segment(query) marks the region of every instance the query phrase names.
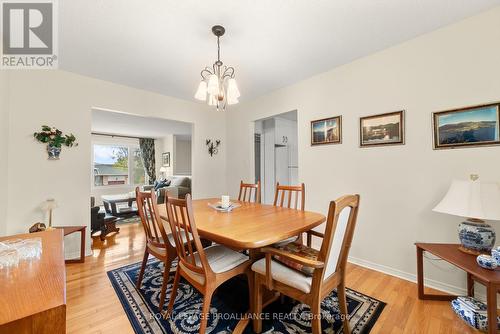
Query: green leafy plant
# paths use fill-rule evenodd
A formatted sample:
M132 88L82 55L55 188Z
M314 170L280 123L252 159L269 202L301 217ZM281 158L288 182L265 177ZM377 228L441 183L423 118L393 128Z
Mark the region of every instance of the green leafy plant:
M56 128L43 125L41 132L35 132L33 135L35 139L42 143L45 143L51 146L55 147L60 148L64 145L68 147L78 146L78 143L76 142L76 138L73 134L65 135L64 136L63 132Z

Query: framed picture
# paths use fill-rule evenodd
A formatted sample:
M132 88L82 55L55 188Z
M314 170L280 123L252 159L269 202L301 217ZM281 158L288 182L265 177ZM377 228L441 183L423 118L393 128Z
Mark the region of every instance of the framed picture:
M360 118L360 146L363 147L390 145L401 145L405 144L404 131L405 126L404 121L404 111L398 111L389 113L374 115Z
M170 152L166 152L162 154L162 162L163 166L168 167L170 167Z
M483 105L433 113L434 145L434 149L441 149L463 147L469 147L491 145L500 145L499 130L499 117L500 119L499 107L500 103Z
M334 144L340 144L342 141L342 116L337 116L333 117L319 120L311 121L311 145Z

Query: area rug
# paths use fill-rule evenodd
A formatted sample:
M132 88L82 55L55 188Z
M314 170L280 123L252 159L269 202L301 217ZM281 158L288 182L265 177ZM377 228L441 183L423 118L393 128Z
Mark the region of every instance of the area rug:
M141 264L137 263L116 269L107 273L135 332L140 333L166 333L185 334L198 333L199 321L203 298L190 284L182 279L180 283L173 314L165 320L158 311L158 305L162 280L163 264L155 259L149 259L140 291L136 289L135 284ZM223 334L231 332L248 308L248 285L245 277L241 276L227 282L218 288L212 299L207 329L206 333ZM286 298L284 302L278 300L264 309L263 333L273 334L298 333L310 333L310 307ZM351 329L353 333L369 333L383 309L386 303L347 288L348 309ZM336 292L332 292L322 303L322 325L323 333L342 333L342 323L340 319ZM175 264L171 270L164 309L166 309L171 291L175 268ZM251 324L246 328L245 333L252 333Z

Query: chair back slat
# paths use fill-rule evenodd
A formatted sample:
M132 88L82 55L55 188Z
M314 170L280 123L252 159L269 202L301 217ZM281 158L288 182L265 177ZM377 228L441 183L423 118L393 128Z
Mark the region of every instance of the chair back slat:
M141 222L146 235L147 242L160 247L169 242L168 239L167 234L160 218L157 206L157 198L154 190L147 192L141 192L138 186L136 189L136 201Z
M240 183L240 188L238 197L238 201L247 202L261 203L261 190L260 181L259 181L255 184L245 183L244 184L242 180ZM248 198L247 195L247 191L248 193Z
M305 184L303 183L298 186L287 186L281 185L277 182L276 189L273 206L285 207L299 210L304 211L305 209Z
M330 203L328 216L326 224L325 235L318 259L325 262L325 267L323 277L324 280L328 279L333 273L340 271L344 274L348 256L352 240L357 219L360 197L359 195L346 195Z
M168 219L172 232L176 246L179 261L188 269L197 273L206 275L207 271L211 270L208 264L205 254L196 226L193 213L191 196L188 194L185 199L167 198L166 203Z

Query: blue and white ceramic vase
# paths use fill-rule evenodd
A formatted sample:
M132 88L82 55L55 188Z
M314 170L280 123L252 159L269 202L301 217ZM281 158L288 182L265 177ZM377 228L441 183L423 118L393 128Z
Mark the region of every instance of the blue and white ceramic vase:
M490 252L494 246L496 238L495 230L489 225L481 221L474 221L468 220L459 224L458 228L460 241L463 247L469 250L479 252Z
M487 305L481 301L477 300L472 297L461 296L451 301L452 308L457 315L467 323L471 326L481 331L488 331ZM500 317L497 317L497 329L500 329Z
M497 247L492 249L491 254L493 258L497 263L497 265L500 265L500 246Z
M482 254L478 256L477 256L476 260L479 265L480 266L486 269L493 270L497 268L497 263L493 257L489 255L486 255Z
M50 144L47 145L48 159L51 160L59 160L59 157L61 152L61 148Z

